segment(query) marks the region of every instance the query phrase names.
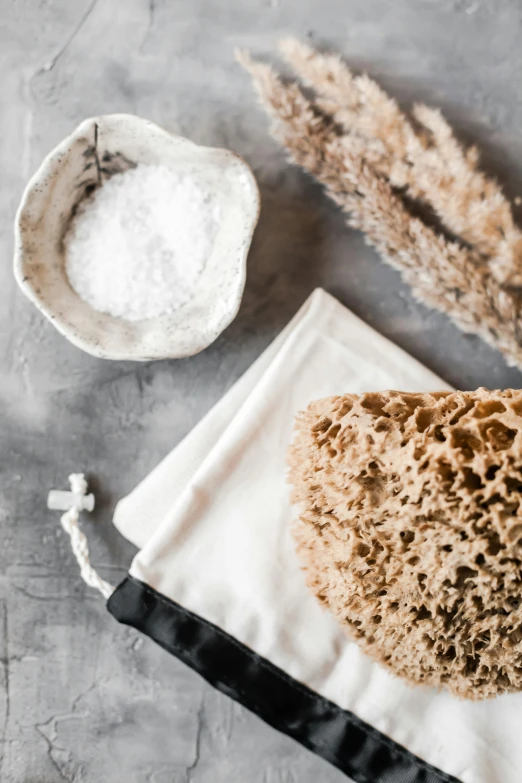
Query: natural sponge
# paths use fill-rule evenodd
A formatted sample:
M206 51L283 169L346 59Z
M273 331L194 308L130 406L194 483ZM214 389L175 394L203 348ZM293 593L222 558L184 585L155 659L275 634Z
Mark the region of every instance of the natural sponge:
M464 698L480 699L522 689L522 391L479 391L412 394L391 391L328 398L311 404L297 419L297 434L289 455L291 484L303 512L294 530L297 547L310 587L372 657L411 682L443 687Z

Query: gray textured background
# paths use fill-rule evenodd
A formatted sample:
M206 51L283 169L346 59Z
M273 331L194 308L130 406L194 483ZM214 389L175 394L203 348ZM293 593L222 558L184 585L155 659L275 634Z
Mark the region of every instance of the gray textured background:
M234 46L251 47L256 53L272 57L278 36L291 33L337 47L354 66L366 68L405 103L417 98L442 106L465 139L481 143L486 169L498 175L512 196L522 191L522 6L518 0L49 0L0 0L0 246L0 404L0 762L2 783L104 782L161 783L302 783L345 779L337 772L206 686L200 679L135 632L118 626L105 610L102 598L83 586L56 515L45 510L47 489L64 486L68 472L84 469L92 475L98 499L97 513L85 524L96 566L109 581L120 579L134 552L110 526L112 506L194 425L272 339L315 286L323 285L363 318L459 388L519 386L521 375L475 338L463 336L445 320L414 303L394 272L383 266L358 234L349 231L316 186L288 165L268 136L265 119L255 104L249 80L232 61ZM11 271L13 217L25 183L44 155L86 116L116 111L137 113L202 143L228 147L244 156L254 168L262 190L262 214L249 261L248 283L239 317L211 348L190 360L140 364L97 361L69 345L18 292Z

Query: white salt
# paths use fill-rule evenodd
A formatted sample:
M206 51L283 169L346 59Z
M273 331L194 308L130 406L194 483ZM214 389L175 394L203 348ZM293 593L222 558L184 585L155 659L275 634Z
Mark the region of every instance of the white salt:
M67 276L72 287L83 300L96 310L131 321L146 319L173 312L191 299L195 294L200 276L212 249L219 223L219 205L195 169L186 166L178 171L159 165L139 165L135 168L113 176L81 203L64 238Z

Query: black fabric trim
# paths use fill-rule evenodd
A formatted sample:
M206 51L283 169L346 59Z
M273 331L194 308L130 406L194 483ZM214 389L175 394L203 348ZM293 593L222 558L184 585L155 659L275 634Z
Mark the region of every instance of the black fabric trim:
M359 783L460 783L456 778L438 770L357 717L314 692L216 626L178 605L139 580L128 576L109 598L107 606L111 614L120 622L140 630L197 672L215 688L233 698L273 727L293 738Z

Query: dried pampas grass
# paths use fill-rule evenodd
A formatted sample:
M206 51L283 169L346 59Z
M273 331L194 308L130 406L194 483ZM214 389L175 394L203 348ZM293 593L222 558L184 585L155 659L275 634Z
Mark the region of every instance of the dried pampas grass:
M273 134L284 146L292 159L324 185L327 193L348 216L348 224L361 230L386 261L398 269L416 297L421 301L449 315L464 331L476 333L504 354L509 364L522 367L522 325L520 318L522 299L518 286L522 283L522 234L514 222L511 206L496 183L477 169L477 150L463 150L439 111L423 106L415 107L411 121L394 102L368 75L355 76L337 56L321 54L291 38L281 43L282 54L307 85L316 91L317 97L310 101L296 82L285 83L269 65L253 61L247 53L237 52L237 59L252 76L262 103L274 120ZM448 231L463 241L452 243L410 213L403 195L430 205Z

